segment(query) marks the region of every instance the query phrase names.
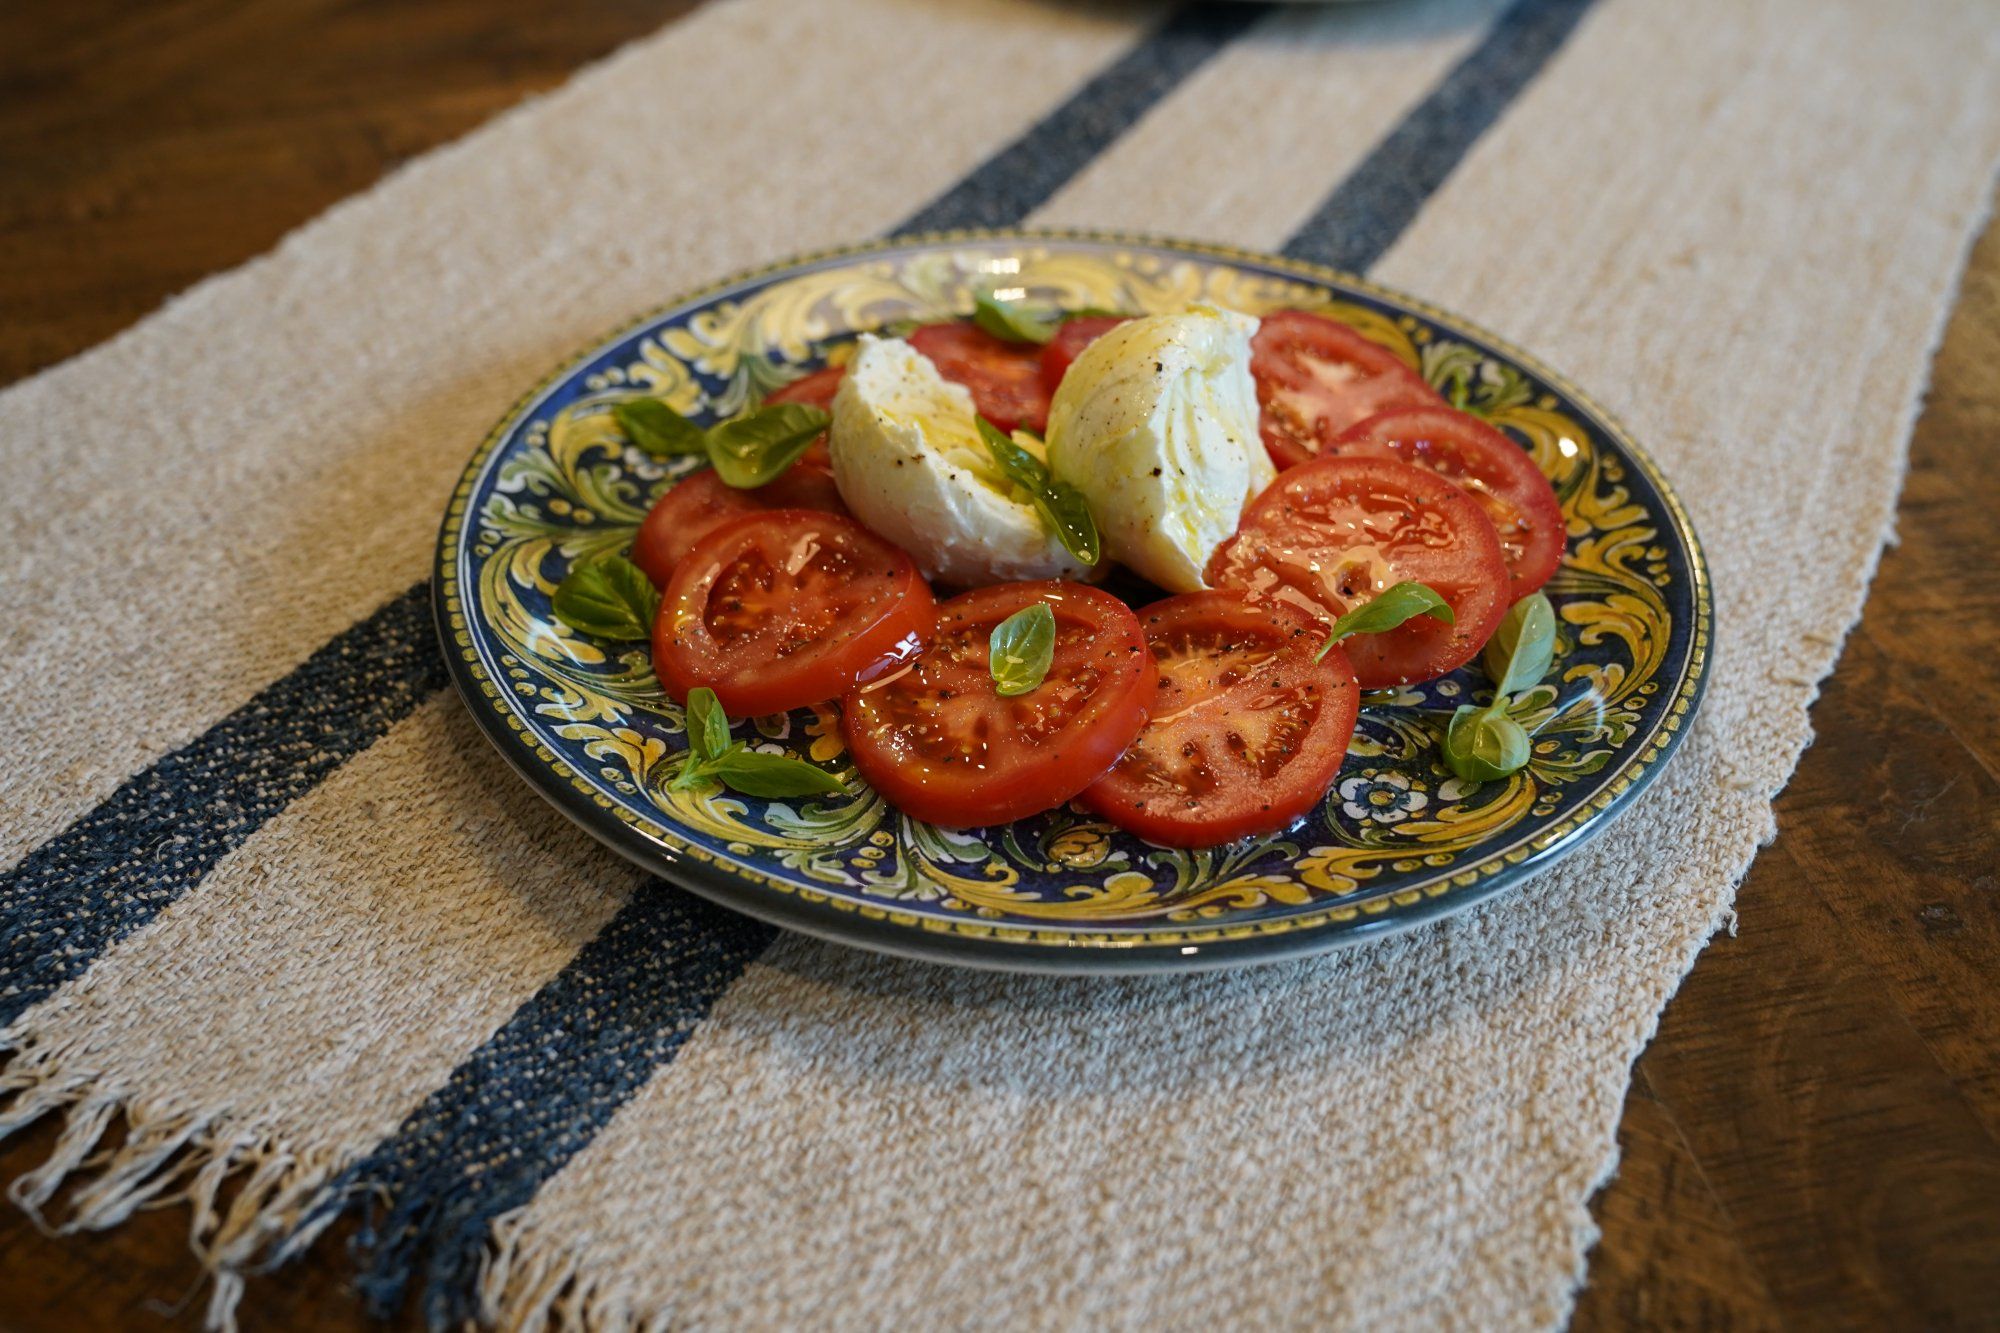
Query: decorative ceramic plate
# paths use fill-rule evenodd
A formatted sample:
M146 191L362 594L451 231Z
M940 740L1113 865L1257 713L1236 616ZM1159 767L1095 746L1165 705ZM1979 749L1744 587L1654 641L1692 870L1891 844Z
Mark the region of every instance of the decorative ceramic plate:
M1561 378L1502 342L1434 309L1344 274L1278 258L1168 241L1075 234L969 233L906 238L824 253L736 277L668 305L584 353L525 396L473 455L443 520L434 590L441 635L454 678L484 730L530 783L598 838L669 881L776 924L857 945L953 963L1033 971L1155 970L1215 966L1298 955L1373 938L1466 907L1538 871L1594 833L1653 776L1686 729L1699 696L1711 629L1703 558L1686 516L1662 477L1615 424ZM553 589L573 563L625 547L654 497L693 460L664 464L625 445L611 418L621 399L651 394L703 422L732 414L790 378L850 355L856 332L970 310L973 289L996 280L1062 306L1164 311L1198 299L1255 314L1286 307L1318 308L1395 350L1448 398L1508 431L1553 479L1569 524L1568 556L1546 590L1561 620L1556 670L1511 708L1536 737L1531 765L1509 779L1475 786L1456 781L1440 762L1440 733L1453 708L1491 687L1476 664L1425 686L1368 696L1342 772L1316 813L1292 830L1197 852L1156 847L1072 808L981 831L947 831L900 816L853 775L831 705L739 725L769 747L836 768L854 793L849 799L772 800L666 789L685 740L682 712L657 687L644 645L601 645L560 625L549 609Z

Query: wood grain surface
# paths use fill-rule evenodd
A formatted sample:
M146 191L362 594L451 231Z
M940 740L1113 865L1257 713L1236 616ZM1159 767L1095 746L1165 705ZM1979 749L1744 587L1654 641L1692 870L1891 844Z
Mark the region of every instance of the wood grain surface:
M1576 1316L1577 1329L2000 1328L2000 666L2000 227L1979 244L1937 365L1900 510L1901 543L1886 554L1863 620L1812 713L1819 737L1778 806L1780 837L1759 858L1739 897L1740 930L1704 952L1638 1064L1621 1127L1622 1171L1594 1205L1603 1233ZM691 7L695 0L427 0L18 0L0 13L0 383L28 374L112 335L191 282L262 252L285 232L394 167ZM202 1303L181 1205L142 1214L110 1234L47 1238L12 1208L0 1209L0 1330L196 1327ZM299 1264L250 1284L242 1327L309 1332L373 1328L346 1286L345 1233L338 1229ZM37 1166L54 1139L42 1124L0 1148L0 1179Z

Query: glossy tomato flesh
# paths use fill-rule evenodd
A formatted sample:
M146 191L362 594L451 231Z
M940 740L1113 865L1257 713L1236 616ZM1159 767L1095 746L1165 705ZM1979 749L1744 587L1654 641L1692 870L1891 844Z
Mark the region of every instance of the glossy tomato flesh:
M676 566L703 536L735 518L776 509L811 509L844 515L846 511L829 470L812 465L803 458L778 477L756 490L728 487L713 470L701 470L675 483L651 506L635 537L631 558L657 587L665 588Z
M1039 433L1046 431L1050 394L1043 386L1041 374L1041 348L1035 344L1006 342L989 334L969 321L924 325L907 336L910 344L934 363L942 377L964 385L972 395L976 411L1005 432L1021 427Z
M1108 331L1126 321L1122 316L1088 316L1066 320L1041 351L1041 377L1046 392L1053 397L1069 367L1091 343Z
M915 818L953 828L999 824L1060 806L1108 770L1144 726L1155 687L1154 666L1138 621L1126 604L1095 588L1068 582L1046 581L981 587L942 604L928 646L907 668L850 691L843 701L842 733L861 775L896 808ZM1049 604L1058 629L1052 664L1042 684L1022 696L1000 696L990 670L990 635L1001 620L1038 602Z
M1565 522L1555 490L1528 453L1489 423L1448 407L1394 409L1363 420L1336 437L1327 451L1338 456L1387 455L1438 473L1471 494L1494 524L1510 571L1513 600L1538 590L1557 569L1566 545Z
M1360 420L1394 408L1436 405L1442 401L1419 374L1386 348L1334 319L1302 311L1280 311L1264 316L1253 340L1252 371L1260 406L1260 432L1274 464L1283 470L1320 455L1337 435Z
M1509 577L1498 536L1477 500L1435 473L1387 457L1327 457L1286 471L1247 511L1237 534L1217 550L1206 573L1211 586L1239 588L1255 597L1290 603L1328 624L1400 581L1422 582L1441 594L1456 614L1452 625L1423 615L1383 633L1356 635L1343 642L1360 685L1371 690L1438 677L1470 660L1489 638L1510 604Z
M1235 591L1207 591L1168 598L1138 612L1158 673L1159 690L1148 724L1114 767L1078 798L1085 807L1140 837L1172 846L1203 847L1286 827L1318 805L1342 764L1358 713L1359 688L1345 655L1338 647L1314 662L1325 631L1315 619L1281 602L1255 602Z
M730 520L704 536L675 568L652 631L655 672L671 696L682 702L697 685L712 688L725 711L734 716L759 716L825 701L914 657L930 632L937 611L932 593L909 556L848 519L816 510L767 511Z

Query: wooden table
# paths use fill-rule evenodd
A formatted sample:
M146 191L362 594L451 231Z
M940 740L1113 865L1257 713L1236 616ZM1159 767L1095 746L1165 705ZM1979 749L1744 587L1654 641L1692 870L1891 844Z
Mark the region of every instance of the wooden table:
M1981 242L1937 365L1900 510L1901 545L1886 554L1866 613L1812 715L1819 737L1778 806L1780 839L1760 856L1738 899L1741 929L1707 949L1638 1064L1621 1128L1623 1169L1594 1206L1602 1231L1577 1327L2000 1327L2000 668L2000 227ZM18 0L0 13L0 383L23 376L110 336L189 283L262 252L288 230L382 173L690 7L695 0L426 0L174 0ZM11 1208L0 1210L0 1329L49 1331L198 1323L184 1208L145 1213L111 1234L50 1241ZM326 1330L372 1327L348 1290L338 1233L298 1265L249 1286L245 1329ZM40 1163L54 1136L42 1125L0 1149L0 1176L10 1179Z

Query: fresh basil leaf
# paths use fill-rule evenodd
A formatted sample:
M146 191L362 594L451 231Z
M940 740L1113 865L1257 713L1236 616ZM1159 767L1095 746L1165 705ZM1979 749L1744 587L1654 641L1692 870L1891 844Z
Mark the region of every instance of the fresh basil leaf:
M629 560L616 554L599 558L572 569L555 589L551 605L557 618L572 629L599 638L616 641L643 640L650 636L661 596L643 572Z
M1045 344L1054 336L1062 317L1059 313L1043 308L996 300L990 291L976 292L973 321L978 327L996 338L1010 342Z
M732 745L729 721L713 690L707 687L697 687L690 692L685 711L690 753L698 761L712 760L722 755Z
M1046 465L982 415L975 420L981 437L1000 468L1010 481L1031 491L1047 486L1050 478Z
M1531 738L1518 722L1494 707L1482 708L1472 705L1461 705L1455 712L1447 730L1444 753L1447 765L1457 776L1468 781L1483 782L1506 777L1526 766L1531 758Z
M773 480L801 456L830 423L830 413L804 404L787 402L766 405L708 430L707 451L716 472L726 485L740 489L757 488Z
M1429 615L1447 624L1455 623L1454 612L1442 596L1426 585L1409 580L1393 585L1366 603L1346 613L1336 620L1329 635L1320 647L1315 660L1321 660L1339 641L1356 634L1380 633L1394 628L1419 615Z
M1126 319L1133 318L1129 313L1096 306L1087 306L1079 309L1062 312L1060 318L1063 322L1076 319L1097 318Z
M706 448L706 431L657 399L642 398L620 403L613 411L614 420L629 439L646 453L660 457L703 453Z
M1494 682L1498 695L1514 695L1540 682L1550 670L1556 641L1556 619L1552 606L1544 595L1538 592L1515 602L1483 651L1482 662Z
M1101 536L1082 493L1065 482L1051 481L1045 491L1030 492L1036 507L1070 555L1086 566L1096 566L1102 558Z
M1493 699L1487 706L1462 705L1456 710L1446 732L1444 754L1448 767L1462 779L1481 782L1505 777L1528 765L1532 751L1532 735L1505 712L1510 696L1538 683L1551 668L1556 637L1556 619L1551 604L1538 592L1514 604L1484 651L1483 663L1497 685Z
M752 750L739 743L701 766L703 773L744 794L767 798L797 797L822 794L844 795L847 789L836 777L815 765L795 758Z
M991 633L989 643L989 666L998 693L1005 698L1027 694L1042 684L1052 663L1056 637L1056 625L1052 610L1046 602L1037 602L1001 620Z
M882 328L882 334L894 338L906 338L912 333L923 326L923 321L907 317L892 321Z
M1053 479L1045 464L981 416L976 420L982 438L1006 478L1026 491L1045 524L1070 554L1086 566L1095 566L1102 557L1101 536L1082 494L1069 484Z

